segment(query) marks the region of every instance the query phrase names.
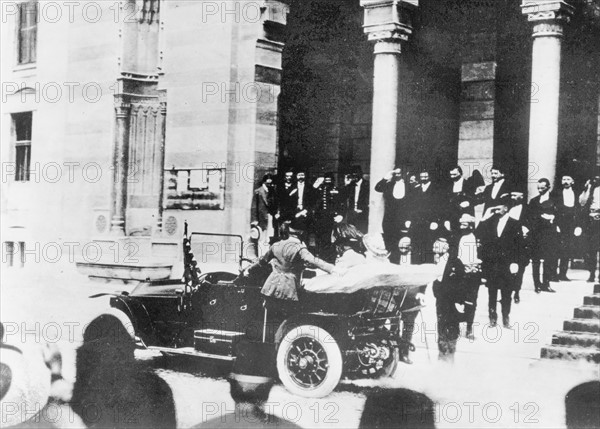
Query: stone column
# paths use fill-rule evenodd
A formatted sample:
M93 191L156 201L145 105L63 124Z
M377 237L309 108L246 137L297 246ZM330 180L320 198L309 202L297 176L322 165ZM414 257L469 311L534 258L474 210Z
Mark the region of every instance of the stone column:
M561 48L563 32L563 24L568 22L575 9L564 1L523 0L522 11L533 25L532 76L531 80L532 96L530 107L528 186L528 197L537 195L537 179L546 178L554 185L556 169L558 137Z
M161 235L163 226L162 223L163 214L164 182L165 174L164 170L165 150L166 128L166 124L167 102L160 102L160 113L161 117L160 122L160 131L157 156L156 159L157 164L156 167L158 174L158 210L156 226L156 234Z
M383 1L379 0L361 0L361 5L365 9L364 30L368 35L369 40L375 42L374 51L374 87L370 170L371 186L370 193L369 232L381 232L384 212L384 203L382 194L374 191L375 184L389 171L393 169L396 163L396 149L398 130L399 75L401 47L402 42L407 40L412 31L410 23L411 8L417 5L415 1L407 2L396 0Z
M129 103L125 101L121 95L115 95L115 135L113 151L113 163L114 173L112 187L112 197L110 234L114 236L125 236L125 221L127 201L127 186L129 154L129 113L131 107Z

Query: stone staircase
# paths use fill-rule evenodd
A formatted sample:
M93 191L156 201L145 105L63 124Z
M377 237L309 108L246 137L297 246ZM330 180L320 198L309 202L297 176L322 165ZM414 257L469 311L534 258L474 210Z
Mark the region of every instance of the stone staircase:
M585 296L583 306L574 309L574 319L564 321L563 327L564 331L558 332L553 335L552 344L542 348L541 353L541 358L550 359L575 360L581 360L596 363L600 363L600 284L595 284L592 295Z

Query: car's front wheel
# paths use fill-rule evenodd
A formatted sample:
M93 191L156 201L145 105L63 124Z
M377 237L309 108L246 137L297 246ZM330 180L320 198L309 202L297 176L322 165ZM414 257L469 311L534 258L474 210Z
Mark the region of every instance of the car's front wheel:
M340 381L343 369L343 360L341 351L335 340L326 330L314 325L300 325L287 332L280 343L277 354L277 368L280 379L289 392L304 397L323 397L331 393Z

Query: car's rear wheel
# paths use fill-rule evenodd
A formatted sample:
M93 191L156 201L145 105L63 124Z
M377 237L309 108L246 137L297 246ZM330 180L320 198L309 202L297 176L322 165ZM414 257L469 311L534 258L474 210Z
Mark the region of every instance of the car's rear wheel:
M277 368L280 380L291 393L305 397L323 397L331 393L340 381L343 369L343 360L341 351L335 340L326 330L314 325L300 325L287 332L280 343L277 354Z

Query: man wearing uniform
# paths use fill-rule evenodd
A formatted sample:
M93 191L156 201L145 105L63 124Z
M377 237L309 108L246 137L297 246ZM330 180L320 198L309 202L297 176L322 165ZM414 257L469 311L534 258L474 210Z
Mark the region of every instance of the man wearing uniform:
M324 259L333 262L335 259L335 251L332 245L332 232L333 226L336 221L341 221L342 216L338 214L339 204L339 192L335 186L333 173L327 173L324 177L318 178L314 185L316 197L314 223L317 251L318 255Z
M300 277L305 266L318 268L329 273L341 274L345 271L316 257L307 249L305 244L302 240L303 229L301 223L297 221L284 223L287 228L288 237L273 244L265 255L246 270L250 274L259 267L263 267L270 263L272 267L272 271L261 289L261 294L265 296L266 306L271 315L281 319L298 312L298 291L300 287Z

